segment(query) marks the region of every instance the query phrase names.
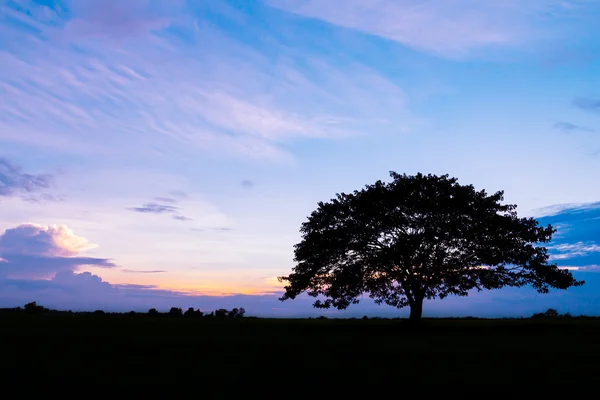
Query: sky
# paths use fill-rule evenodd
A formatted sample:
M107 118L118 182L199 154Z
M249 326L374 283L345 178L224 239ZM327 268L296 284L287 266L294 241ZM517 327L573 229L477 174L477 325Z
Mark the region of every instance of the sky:
M251 316L403 316L408 313L365 300L343 312L311 309L312 299L278 302L282 289L276 277L292 272L294 244L300 240L299 228L318 202L389 176L389 172L448 174L490 192L504 189L506 202L517 204L519 215L534 217L559 229L548 248L554 261L588 283L581 287L539 296L533 289L504 289L426 303L424 316L525 316L551 308L575 314L600 315L600 30L600 2L593 0L273 0L0 0L0 307L15 307L33 301L55 309L123 311L191 307L204 309L244 307Z

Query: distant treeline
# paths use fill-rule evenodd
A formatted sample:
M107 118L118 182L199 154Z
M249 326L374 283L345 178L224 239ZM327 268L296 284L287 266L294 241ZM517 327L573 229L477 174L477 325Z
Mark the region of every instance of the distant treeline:
M209 312L204 312L199 309L189 308L185 311L181 308L173 307L167 312L159 312L155 308L151 308L148 312L106 312L102 310L90 311L68 311L49 309L40 305L35 302L30 302L23 307L9 308L0 308L0 313L14 313L35 314L58 315L108 315L131 316L161 318L185 318L208 319L236 319L243 318L246 312L243 307L230 309L219 309ZM574 316L569 313L560 314L557 310L550 308L544 312L533 314L529 319L600 319L600 317L582 315ZM398 317L393 318L364 316L361 318L351 317L345 319L354 320L360 319L365 320L394 320L405 319ZM468 316L464 317L444 317L439 319L481 320L490 319L479 317ZM327 320L327 316L320 316L318 317L308 317L308 319ZM521 316L520 318L500 318L503 319L527 319Z
M31 302L22 307L0 309L0 312L5 312L35 314L55 314L100 315L108 314L113 315L140 316L157 317L155 318L166 317L208 318L225 319L230 319L243 318L245 314L245 308L234 308L230 310L224 309L219 309L209 312L204 312L198 309L189 308L184 312L181 308L173 307L167 312L158 312L155 308L151 308L148 312L137 312L133 311L127 312L106 312L102 310L98 310L91 312L74 312L70 310L65 311L49 309L43 306L37 304L37 302Z

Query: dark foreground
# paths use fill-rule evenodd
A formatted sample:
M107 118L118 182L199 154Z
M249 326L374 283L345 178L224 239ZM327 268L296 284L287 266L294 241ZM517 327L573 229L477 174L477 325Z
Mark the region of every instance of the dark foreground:
M145 384L180 383L192 378L194 382L233 391L240 385L260 386L270 393L270 388L290 386L305 389L326 383L360 386L378 384L395 386L402 383L543 384L595 382L600 372L600 320L426 320L423 328L411 328L400 320L278 320L245 318L229 320L200 320L103 315L29 315L21 313L0 315L0 338L2 345L2 377L40 377L65 377L71 382L102 383L141 383Z

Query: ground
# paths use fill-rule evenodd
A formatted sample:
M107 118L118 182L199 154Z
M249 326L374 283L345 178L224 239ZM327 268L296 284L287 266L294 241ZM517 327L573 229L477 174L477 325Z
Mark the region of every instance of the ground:
M597 362L600 352L600 319L494 320L425 320L422 328L411 328L403 320L299 320L265 319L208 320L202 319L114 315L30 315L22 313L0 313L0 339L3 345L1 377L24 376L84 378L86 382L109 383L180 383L187 378L210 385L225 385L226 390L236 390L236 384L259 384L266 389L284 384L302 388L316 387L324 381L350 383L356 386L376 384L385 385L404 383L536 384L583 383L596 380L600 369Z

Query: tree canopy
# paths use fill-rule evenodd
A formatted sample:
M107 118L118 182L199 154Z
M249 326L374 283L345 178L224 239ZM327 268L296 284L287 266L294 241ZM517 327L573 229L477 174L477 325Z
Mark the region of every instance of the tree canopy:
M384 303L399 308L410 306L410 320L421 320L423 299L445 298L450 295L467 296L470 291L514 287L531 286L541 293L547 293L550 288L565 289L585 283L576 280L570 272L550 263L545 244L550 241L555 230L549 225L542 228L534 218L520 218L516 212L516 205L503 203L504 191L488 195L485 190L477 190L471 185L462 185L448 175L401 174L391 171L391 182L378 181L350 194L342 193L327 202L319 202L317 208L301 226L302 241L294 247L296 265L290 275L278 278L287 285L281 300L293 299L305 292L316 299L314 307L344 309L359 302L360 295L368 295L378 304Z

